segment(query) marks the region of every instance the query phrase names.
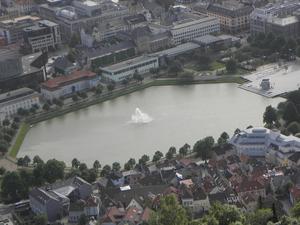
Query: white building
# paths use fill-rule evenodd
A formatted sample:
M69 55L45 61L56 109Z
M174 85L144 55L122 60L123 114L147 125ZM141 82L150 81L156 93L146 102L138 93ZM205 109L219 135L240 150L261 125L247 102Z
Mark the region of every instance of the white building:
M265 156L269 158L273 158L277 162L283 163L290 155L296 152L300 152L300 138L292 136L286 136L279 133L281 132L274 131L264 128L251 128L240 132L240 133L233 136L230 142L233 146L234 145L239 154L244 154L250 156Z
M23 29L24 35L24 40L25 44L31 48L32 52L36 52L44 49L47 50L51 47L54 49L61 43L61 37L59 25L53 22L47 20L43 20L38 22L37 23L37 24L33 26L29 27Z
M89 71L75 71L69 75L57 77L53 79L51 79L41 84L41 93L44 98L52 100L52 99L56 98L69 96L77 92L78 92L90 89L97 86L99 83L99 78L97 74L93 72Z
M33 90L28 88L23 88L8 92L0 95L0 121L2 121L6 118L9 118L14 115L17 114L19 108L22 108L28 110L31 108L35 105L40 105L39 96L39 94Z
M149 56L143 55L145 56L141 56L128 60L109 66L105 67L100 67L100 71L101 70L104 77L117 82L124 80L122 79L130 78L136 73L141 74L139 75L144 74L150 72L151 69L159 68L159 64L158 57L153 56Z
M172 37L172 42L174 45L178 45L183 43L184 42L190 41L198 37L204 36L212 33L216 33L220 32L220 22L218 18L207 16L202 16L191 14L189 18L177 21L178 22L173 23L173 25L170 30Z

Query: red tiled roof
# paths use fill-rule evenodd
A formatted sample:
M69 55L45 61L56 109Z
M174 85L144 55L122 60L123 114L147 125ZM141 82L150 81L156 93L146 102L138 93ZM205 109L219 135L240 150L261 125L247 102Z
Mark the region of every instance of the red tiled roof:
M90 78L96 76L96 73L95 73L91 71L75 71L69 75L66 75L54 78L55 79L51 79L43 83L42 84L43 87L51 89L58 88L59 86L63 86L70 83L76 82L80 80Z
M299 186L295 186L291 188L290 191L291 194L296 201L300 200L300 187Z
M245 179L238 185L237 185L235 189L236 189L237 193L241 193L243 192L259 190L264 188L264 186L262 184L255 180L251 180Z
M115 222L119 221L123 219L125 215L125 212L121 211L116 207L113 207L109 208L103 218L104 218L103 222Z
M146 207L144 210L144 211L141 218L142 221L146 221L147 222L150 218L152 211L150 208Z
M193 162L192 160L184 158L184 159L179 160L179 161L183 166L187 166Z
M134 207L130 207L126 212L126 214L124 218L127 221L135 222L139 222L140 220L140 218L142 214L142 210L137 209L139 208Z

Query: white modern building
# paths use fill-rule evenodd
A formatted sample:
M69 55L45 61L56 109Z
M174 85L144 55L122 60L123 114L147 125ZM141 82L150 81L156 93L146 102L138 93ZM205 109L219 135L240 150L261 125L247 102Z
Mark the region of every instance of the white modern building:
M130 78L136 73L141 74L139 75L144 74L150 72L151 69L159 68L159 64L158 57L152 56L143 55L135 58L118 63L110 66L104 67L99 67L102 72L102 76L110 80L112 80L118 82L122 81L123 79Z
M97 86L99 83L99 78L97 74L93 72L89 71L74 71L74 72L68 75L57 77L53 79L51 79L41 84L41 93L44 98L51 100L55 98L64 97L66 97L78 92L90 89Z
M53 22L47 20L44 20L37 22L37 24L33 26L29 27L23 29L24 41L24 43L28 46L29 46L33 53L41 50L48 50L51 46L54 50L61 42L61 37L59 25Z
M34 106L35 105L40 105L39 94L33 90L28 88L23 88L8 92L0 95L0 121L2 121L7 118L9 118L18 113L18 109L22 108L28 110Z
M251 128L240 132L240 133L233 136L230 142L235 147L239 154L244 154L250 156L252 156L265 157L263 156L277 158L276 161L282 163L286 159L292 154L296 152L300 152L300 138L292 136L286 136L281 134L277 131L273 131L265 128Z
M190 41L198 37L204 36L212 33L216 33L220 32L220 22L218 18L209 16L199 15L190 14L188 18L174 22L170 30L172 37L172 44L177 45Z

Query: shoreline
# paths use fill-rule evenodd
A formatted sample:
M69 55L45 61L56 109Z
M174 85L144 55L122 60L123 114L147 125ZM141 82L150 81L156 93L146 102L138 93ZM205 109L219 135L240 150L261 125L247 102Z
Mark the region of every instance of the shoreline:
M237 77L227 76L229 77L222 77L217 79L197 80L193 80L167 79L158 79L145 83L140 84L122 89L113 91L112 93L105 96L101 95L97 97L82 102L78 102L64 108L60 109L55 109L51 111L38 114L30 116L21 123L17 133L6 155L15 159L16 159L21 146L27 134L31 127L31 125L57 117L86 108L90 106L104 102L110 100L145 89L150 87L157 86L187 85L208 84L233 83L242 84L248 81L244 78L239 76Z

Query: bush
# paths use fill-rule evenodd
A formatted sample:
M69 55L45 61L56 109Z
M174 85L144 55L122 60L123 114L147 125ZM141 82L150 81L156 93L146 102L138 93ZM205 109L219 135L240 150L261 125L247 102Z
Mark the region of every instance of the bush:
M299 123L295 121L296 122L292 122L288 125L287 130L294 135L295 134L300 132L300 125Z

